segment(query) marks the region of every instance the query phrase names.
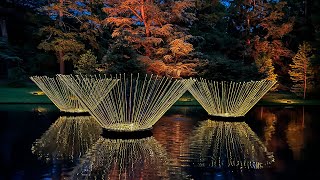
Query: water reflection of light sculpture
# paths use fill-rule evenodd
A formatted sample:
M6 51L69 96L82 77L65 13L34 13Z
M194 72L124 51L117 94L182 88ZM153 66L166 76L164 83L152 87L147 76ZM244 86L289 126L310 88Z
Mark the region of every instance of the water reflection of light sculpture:
M274 161L273 153L268 151L266 147L257 136L245 122L230 122L206 120L200 123L200 126L193 132L189 141L189 145L188 152L182 154L182 158L188 159L184 162L191 162L194 166L203 167L211 167L219 169L229 168L250 169L261 169L270 166Z
M101 126L90 116L60 116L41 137L34 142L32 148L32 152L37 155L40 159L44 159L48 161L61 160L71 160L79 158L82 155L98 140L102 132Z
M167 156L166 152L156 140L155 140L153 136L139 139L114 139L100 138L92 147L81 160L79 165L75 168L71 174L71 179L146 179L168 179L169 173L167 161Z
M195 83L190 86L189 91L208 113L209 115L227 117L236 117L243 116L264 96L272 87L277 81L263 80L259 81L241 82L229 82L221 81L223 82L212 81L200 78L201 79L196 80Z
M138 77L120 75L113 78L119 80L109 93L102 98L99 96L89 96L83 91L83 87L79 86L77 82L79 81L76 76L65 76L59 76L82 101L88 109L90 114L95 117L97 121L101 124L104 129L115 131L136 131L150 129L160 118L182 95L187 90L188 86L193 81L187 80L175 80L166 77L150 76Z

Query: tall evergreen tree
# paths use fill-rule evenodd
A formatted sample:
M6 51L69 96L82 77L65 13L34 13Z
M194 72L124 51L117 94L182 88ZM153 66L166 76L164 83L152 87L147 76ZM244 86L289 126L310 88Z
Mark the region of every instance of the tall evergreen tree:
M293 63L290 65L291 69L289 73L294 84L291 89L292 91L293 92L300 96L302 96L305 100L306 96L307 89L308 85L310 88L311 81L313 74L311 67L310 56L311 58L312 48L309 43L303 42L300 46L299 44L299 49L297 53L293 58Z

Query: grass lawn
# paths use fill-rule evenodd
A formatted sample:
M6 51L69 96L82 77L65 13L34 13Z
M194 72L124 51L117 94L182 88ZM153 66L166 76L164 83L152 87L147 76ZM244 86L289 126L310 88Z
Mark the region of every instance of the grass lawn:
M303 100L302 98L298 97L294 94L289 92L269 92L256 104L261 105L320 105L320 99L309 99Z
M34 84L28 83L25 87L21 87L17 88L10 87L5 84L0 84L0 103L5 104L45 104L53 104L47 96ZM268 92L258 103L258 105L320 105L320 99L308 100L304 100L295 96L294 94L290 93L272 92ZM198 106L200 105L188 91L173 105L188 106Z
M15 88L9 87L6 85L2 84L1 86L0 84L0 103L52 103L48 97L35 85L29 84L31 85L27 85L24 87ZM40 95L35 95L38 94Z
M269 92L256 104L259 105L320 105L320 99L303 100L292 93L288 92ZM173 105L185 105L189 106L196 105L200 105L189 92L187 92Z

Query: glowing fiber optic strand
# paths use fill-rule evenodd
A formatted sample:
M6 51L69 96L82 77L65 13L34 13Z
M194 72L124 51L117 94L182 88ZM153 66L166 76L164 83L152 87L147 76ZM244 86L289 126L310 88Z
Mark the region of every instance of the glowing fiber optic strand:
M99 74L97 75L64 75L58 74L57 77L59 79L66 84L66 85L79 100L81 102L82 106L86 108L87 109L95 109L96 107L111 90L115 85L118 81L117 79L113 79L104 75Z
M92 147L80 161L80 164L75 168L71 174L71 179L143 179L147 177L147 179L168 179L169 174L166 150L152 137L137 139L112 139L100 138Z
M221 81L223 82L212 81L200 78L195 83L190 86L189 91L208 113L209 115L227 117L236 117L243 116L264 96L272 87L277 81L263 80L259 81L241 82L229 82Z
M47 96L61 111L70 112L85 112L86 110L81 104L78 99L67 87L64 83L57 78L52 78L45 76L31 76L30 78Z
M102 132L101 126L96 122L92 116L60 116L50 127L42 136L33 143L32 148L32 152L37 155L39 159L43 159L47 161L66 160L73 160L79 158L98 140Z
M200 123L200 125L192 134L190 141L188 152L181 155L182 159L187 157L186 163L187 162L198 167L211 167L220 169L223 168L252 169L260 169L268 167L274 162L274 158L273 153L268 151L266 147L257 136L245 122L228 122L207 120Z
M79 98L83 99L83 103L88 107L90 114L95 117L102 126L106 129L116 131L136 131L150 129L160 118L186 91L188 87L194 81L188 80L175 80L166 77L150 76L146 75L140 78L139 73L135 79L132 74L128 77L125 75L117 75L113 78L119 80L109 93L105 95L103 99L99 96L88 97L88 95L84 91L77 87L74 78L63 78L64 82L72 89Z

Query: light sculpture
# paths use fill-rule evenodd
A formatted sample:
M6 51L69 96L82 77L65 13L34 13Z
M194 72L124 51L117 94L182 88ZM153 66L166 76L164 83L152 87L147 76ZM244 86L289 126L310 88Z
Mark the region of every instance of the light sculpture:
M201 79L195 79L195 83L192 84L189 89L190 92L201 105L208 113L208 114L213 116L230 117L238 117L243 116L264 96L272 87L277 81L266 80L245 82L228 82L224 81L220 82L208 80L200 78Z
M92 147L80 161L79 165L71 172L70 179L145 179L143 178L152 179L168 179L169 174L166 150L151 136L138 139L109 139L101 137Z
M85 112L86 110L81 105L79 101L71 92L63 82L56 78L52 78L45 76L31 76L30 78L47 96L61 111L70 112Z
M268 151L266 147L257 136L245 122L231 122L207 120L200 123L200 125L192 134L188 144L188 151L187 153L182 152L180 156L187 159L182 162L187 162L195 166L202 167L210 167L218 169L230 168L243 169L260 169L268 167L274 162L274 158L273 153Z
M102 132L101 126L94 120L92 116L60 116L41 137L34 142L32 146L32 152L38 156L39 158L47 161L66 160L72 160L80 158L99 138Z
M75 76L60 75L61 80L67 85L88 109L90 114L95 117L98 122L107 130L114 131L124 131L129 132L147 130L152 128L152 127L160 118L186 91L188 87L194 81L188 80L175 80L166 77L150 76L146 75L143 77L138 76L134 78L132 74L128 77L125 75L118 75L112 78L118 81L109 93L102 97L101 95L89 96L84 89L79 83L82 80Z

